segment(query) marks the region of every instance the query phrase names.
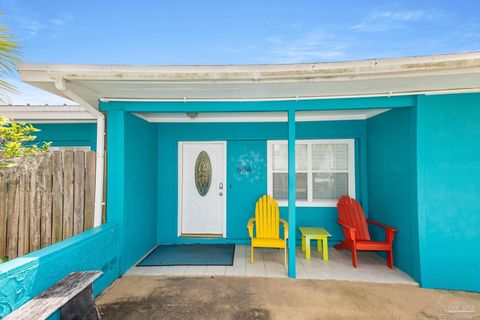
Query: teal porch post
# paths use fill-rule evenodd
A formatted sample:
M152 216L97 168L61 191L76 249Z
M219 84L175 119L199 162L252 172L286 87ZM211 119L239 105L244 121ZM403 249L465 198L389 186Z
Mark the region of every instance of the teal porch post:
M126 227L124 221L125 216L124 213L125 186L124 178L125 168L125 111L107 111L107 130L108 134L107 139L107 192L106 219L108 223L119 224L119 237L118 241L120 266L120 275L126 271L126 267L123 265L124 243L124 235Z
M288 250L288 276L291 278L296 278L296 224L295 220L296 214L296 188L295 153L295 141L296 137L295 128L295 109L291 108L288 112L288 219L289 227Z

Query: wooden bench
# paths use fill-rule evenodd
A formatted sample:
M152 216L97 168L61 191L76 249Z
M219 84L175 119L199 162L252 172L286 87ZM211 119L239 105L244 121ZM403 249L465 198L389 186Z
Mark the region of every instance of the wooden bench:
M90 271L88 272L75 272L70 274L42 293L8 315L3 319L8 320L19 320L46 319L60 308L61 320L97 320L101 318L94 302L93 295L92 285L95 280L102 275L102 271Z

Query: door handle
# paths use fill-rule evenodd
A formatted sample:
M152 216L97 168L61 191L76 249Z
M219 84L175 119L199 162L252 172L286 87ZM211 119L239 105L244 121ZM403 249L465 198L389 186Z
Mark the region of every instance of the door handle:
M222 190L223 188L223 183L219 183L219 189Z

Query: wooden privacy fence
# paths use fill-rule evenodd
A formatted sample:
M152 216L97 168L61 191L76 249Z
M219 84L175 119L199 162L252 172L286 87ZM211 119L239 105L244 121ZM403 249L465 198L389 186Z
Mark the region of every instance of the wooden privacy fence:
M96 156L94 151L76 151L66 150L50 152L46 161L36 172L22 175L18 179L6 182L0 180L0 257L6 256L11 259L36 250L70 237L93 227L94 211L95 177L95 168Z

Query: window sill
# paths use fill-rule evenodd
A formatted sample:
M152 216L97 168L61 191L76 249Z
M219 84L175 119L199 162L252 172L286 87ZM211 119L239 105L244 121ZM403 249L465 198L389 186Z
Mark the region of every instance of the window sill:
M337 201L316 201L312 202L302 201L296 201L296 207L336 207L337 205ZM279 208L280 207L288 207L288 201L278 201Z

